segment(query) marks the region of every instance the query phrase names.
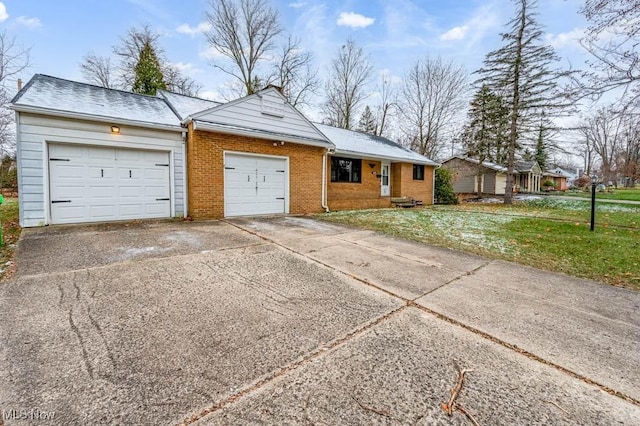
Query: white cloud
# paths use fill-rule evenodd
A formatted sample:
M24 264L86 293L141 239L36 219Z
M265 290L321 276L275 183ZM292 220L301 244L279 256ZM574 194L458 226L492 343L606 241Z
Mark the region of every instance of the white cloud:
M571 47L575 47L579 46L579 41L584 35L584 30L581 28L575 28L568 32L556 34L548 33L545 36L545 41L553 47L556 48Z
M39 18L35 17L30 17L20 16L16 18L16 23L25 27L33 29L38 28L42 26L42 24Z
M186 34L192 36L211 30L211 25L207 22L201 22L195 27L191 27L189 24L185 23L182 24L177 27L176 30L179 33Z
M201 50L199 53L199 57L205 59L212 60L221 58L225 58L226 56L219 52L215 47L211 46L210 46L205 49L206 50Z
M6 7L4 4L5 3L0 2L0 22L2 22L8 19L9 15L7 14Z
M469 25L459 26L455 27L444 33L440 35L440 40L445 41L460 40L464 39L469 29Z
M192 63L177 62L170 65L172 65L182 73L187 75L191 75L191 76L195 74L201 73L204 71L203 70L197 67Z
M297 2L293 2L288 4L289 7L294 8L300 8L306 5L308 3L305 1L299 1Z
M372 18L364 16L363 15L351 12L342 12L339 16L337 21L337 25L341 26L345 26L353 28L364 28L371 25L375 22L375 18Z
M220 94L217 90L207 90L199 92L198 97L203 98L201 99L206 99L219 102L222 98Z

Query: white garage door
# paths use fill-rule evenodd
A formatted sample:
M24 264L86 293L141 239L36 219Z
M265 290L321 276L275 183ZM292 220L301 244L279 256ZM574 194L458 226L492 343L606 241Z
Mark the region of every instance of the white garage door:
M165 152L57 144L50 144L49 149L49 161L51 220L55 224L170 217L170 178L169 153Z
M270 214L279 214L287 212L287 159L281 158L265 157L225 153L224 193L225 209L225 216L261 215Z

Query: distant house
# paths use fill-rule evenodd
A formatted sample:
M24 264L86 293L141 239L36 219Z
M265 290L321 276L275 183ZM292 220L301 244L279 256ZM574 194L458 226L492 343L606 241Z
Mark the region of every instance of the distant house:
M516 184L516 192L539 192L541 187L543 173L541 168L536 161L517 161L515 168L516 173L517 171Z
M463 156L455 156L446 160L442 163L442 167L453 171L453 188L455 193L460 194L470 194L477 193L480 185L483 194L496 195L505 195L507 168L491 162L485 161L480 165L479 160Z
M558 191L566 191L569 186L569 181L572 177L572 175L560 168L556 168L543 172L543 183L547 180L553 181L554 185L554 189Z

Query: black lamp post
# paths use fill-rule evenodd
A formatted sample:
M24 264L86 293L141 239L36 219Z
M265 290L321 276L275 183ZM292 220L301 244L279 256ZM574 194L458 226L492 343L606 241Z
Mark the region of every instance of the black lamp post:
M595 222L595 201L597 180L597 176L593 175L591 178L591 215L590 230L594 232Z

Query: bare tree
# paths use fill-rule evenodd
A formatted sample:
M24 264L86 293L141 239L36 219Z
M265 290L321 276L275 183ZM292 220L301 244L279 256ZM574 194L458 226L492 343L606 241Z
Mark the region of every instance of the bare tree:
M352 129L357 111L362 102L371 94L365 89L372 79L373 69L370 60L361 47L357 46L354 40L350 39L341 47L337 57L333 60L326 86L326 100L324 106L324 113L326 121L330 124L341 128Z
M616 181L615 158L623 144L625 128L625 117L617 113L611 108L602 108L591 116L586 118L582 127L582 132L593 152L599 159L601 164L600 173L604 181Z
M268 80L270 84L273 84L281 88L283 94L291 105L297 107L309 104L311 96L316 93L320 83L318 76L318 70L313 68L313 59L311 53L302 49L300 41L289 36L285 44L283 45L276 62L272 76Z
M15 145L14 122L14 113L7 108L14 91L13 87L8 86L14 83L14 79L30 65L30 49L24 47L17 43L16 39L7 35L6 30L0 33L0 157L4 157L6 153L13 151Z
M210 9L206 14L207 20L212 29L206 33L206 38L210 45L233 64L232 67L223 66L221 62L213 62L215 67L237 79L243 84L247 95L254 93L261 88L260 84L265 80L258 75L258 67L275 48L275 40L282 31L277 10L273 9L266 0L210 0Z
M162 69L165 83L168 91L174 92L188 96L197 96L202 88L202 85L193 79L183 74L175 65L166 62L162 65Z
M381 83L378 90L379 90L381 101L377 108L376 121L376 135L381 136L386 135L389 129L388 120L394 115L397 104L395 100L396 96L396 90L392 83L389 75L387 71L384 71L381 76Z
M107 88L115 88L117 85L115 71L111 62L111 58L96 55L95 53L91 51L85 55L80 65L81 71L85 79L89 82Z
M452 62L445 62L440 58L433 59L428 57L416 61L404 77L403 82L399 95L399 108L402 121L402 131L411 148L422 155L433 158L437 157L445 141L444 135L447 128L451 124L454 118L464 107L465 103L464 95L466 91L466 73L463 67Z
M637 103L640 96L640 88L637 83L640 79L640 53L637 48L640 41L640 3L636 0L586 0L580 11L590 22L581 43L595 59L591 64L593 72L587 72L582 75L588 82L588 93L600 94L613 89L622 88Z

